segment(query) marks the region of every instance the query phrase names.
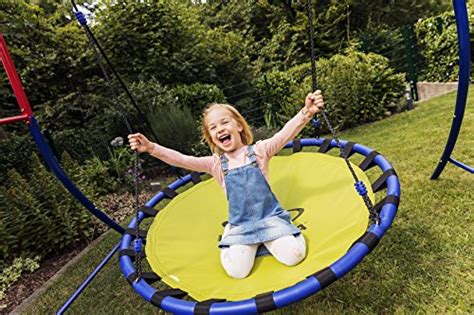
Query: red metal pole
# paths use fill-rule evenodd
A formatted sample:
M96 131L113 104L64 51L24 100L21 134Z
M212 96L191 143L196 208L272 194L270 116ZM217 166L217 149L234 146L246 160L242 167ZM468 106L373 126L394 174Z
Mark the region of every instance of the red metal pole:
M16 116L7 118L0 119L0 124L6 124L24 120L28 121L33 114L29 103L20 80L14 66L13 61L9 52L5 41L2 33L0 33L0 58L2 62L15 95L19 106L20 107L21 115Z
M24 115L21 115L10 117L0 119L0 125L4 125L16 122L21 121L27 120L28 121L30 116L26 114L22 114Z

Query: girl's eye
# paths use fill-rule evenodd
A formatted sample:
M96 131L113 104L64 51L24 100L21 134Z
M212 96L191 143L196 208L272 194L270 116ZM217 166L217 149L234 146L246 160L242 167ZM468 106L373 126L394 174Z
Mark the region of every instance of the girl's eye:
M211 131L216 129L216 127L215 126L211 126L209 129L210 131L211 129Z
M229 121L223 121L224 126L225 125L229 123Z

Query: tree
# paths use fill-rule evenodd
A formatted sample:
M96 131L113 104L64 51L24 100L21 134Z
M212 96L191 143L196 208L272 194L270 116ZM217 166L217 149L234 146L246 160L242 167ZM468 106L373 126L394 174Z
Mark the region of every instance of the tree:
M210 30L200 21L199 12L196 7L185 4L181 1L160 1L156 2L106 2L97 10L97 24L95 30L119 73L124 74L128 82L137 80L147 81L153 77L163 84L173 86L179 84L203 83L216 84L223 86L247 80L251 77L250 65L246 57L245 44L241 35L235 32L228 32L218 29Z

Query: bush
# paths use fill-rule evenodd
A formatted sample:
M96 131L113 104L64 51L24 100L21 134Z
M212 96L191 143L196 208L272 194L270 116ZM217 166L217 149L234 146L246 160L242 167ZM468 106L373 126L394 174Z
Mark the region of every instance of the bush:
M357 39L356 39L358 48L361 52L368 53L375 53L383 56L389 59L390 65L393 68L398 72L407 72L407 58L406 43L402 35L402 30L398 28L396 29L391 29L385 25L377 25L371 24L365 29L357 34Z
M90 188L90 190L94 192L94 195L88 197L95 197L99 195L103 195L107 193L115 190L118 188L118 184L116 180L110 174L107 161L102 160L97 156L95 156L90 159L86 160L84 164L81 168L80 174L83 179L82 185Z
M208 84L204 84L196 83L197 84L185 85L180 85L173 88L172 93L175 97L177 102L180 106L184 106L188 107L191 111L193 117L197 117L201 116L203 109L210 103L221 103L226 102L224 94L217 86Z
M82 166L77 163L65 150L62 155L62 164L69 177L86 196L91 199L95 199L100 196L113 192L122 187L132 186L133 180L131 172L133 168L134 155L132 151L126 146L109 148L109 155L107 160L101 160L98 156L94 156L84 162Z
M45 135L48 139L50 146L54 149L59 157L65 149L76 160L81 162L91 157L95 154L103 158L107 156L108 141L116 134L118 130L125 130L125 125L121 116L127 114L121 106L121 104L117 104L114 99L110 94L106 85L101 80L91 80L91 83L98 91L82 92L72 92L65 96L41 105L42 111L38 111L38 119Z
M6 297L6 292L10 286L16 282L24 272L32 272L39 268L40 257L36 256L35 258L16 258L10 266L4 269L0 274L0 301ZM7 306L5 305L0 305L0 311Z
M134 83L130 86L130 91L134 98L143 116L139 114L137 109L132 105L125 93L121 94L118 99L121 109L119 110L114 110L109 113L115 122L111 128L118 135L126 135L129 131L125 128L124 119L124 114L126 114L131 126L134 131L139 131L147 135L150 140L159 141L159 139L154 139L153 133L156 123L153 119L153 115L157 109L167 106L176 106L177 102L176 98L173 94L171 89L162 85L157 79L153 78L147 81L141 81ZM159 138L161 135L154 133Z
M34 151L34 144L32 138L28 134L24 135L20 135L13 133L8 136L8 138L0 141L0 183L6 183L8 176L8 171L12 169L16 169L23 174L28 174L31 169L31 157Z
M270 129L281 128L302 106L305 99L295 100L294 94L299 82L287 72L274 70L258 78L255 83L258 92L257 101L253 109L248 112L252 114L247 116L249 123L258 126L263 125Z
M396 110L400 108L405 86L403 74L395 74L393 69L389 67L388 59L379 55L370 53L366 54L350 50L347 55L336 55L328 59L322 59L318 61L318 80L320 87L324 92L326 108L329 118L333 125L341 129L347 128L374 121L383 118L384 113L387 109ZM302 90L299 97L304 97L306 91ZM310 86L309 83L302 86Z
M415 31L418 41L420 49L421 60L420 75L420 80L424 80L434 82L445 82L457 80L459 72L458 63L458 50L456 24L454 13L448 12L441 15L422 20L417 23L415 27Z
M151 131L145 132L149 139L156 142L184 153L192 153L192 148L199 139L200 134L196 120L193 116L191 111L184 103L179 101L180 97L184 98L187 102L191 102L202 97L204 102L212 97L222 97L222 92L212 85L193 85L189 91L185 91L186 87L182 86L173 89L163 86L157 80L153 79L148 81L143 81L132 85L131 92L135 96L141 111L145 114L147 119L150 123L152 131L159 139L154 139ZM138 126L143 125L143 119L139 117L135 109L129 103L126 110L132 114L132 125ZM125 97L123 94L120 98L121 102L126 103ZM205 89L212 90L204 93ZM203 106L203 102L196 106Z
M320 59L317 63L317 77L318 88L323 90L326 106L326 111L333 125L341 129L350 127L380 119L387 110L395 111L399 109L405 88L404 75L394 73L387 58L376 54L366 54L350 50L347 55L336 55L328 59ZM280 128L303 106L305 97L311 89L311 64L307 63L292 68L287 71L272 71L257 81L258 90L261 94L260 103L256 107L259 111L255 110L250 117L249 122L257 126L261 126L258 116L264 116L264 125L271 129ZM306 132L312 132L311 127L307 127Z
M268 127L264 126L257 128L253 127L252 130L254 138L254 142L267 139L272 137L277 131L276 129L272 129Z
M116 179L120 184L128 186L134 181L130 176L130 170L132 170L134 166L134 152L127 146L116 146L109 149L109 158L106 162L106 164L112 177Z
M86 211L62 186L45 168L40 162L37 156L33 154L31 177L28 181L14 169L9 171L8 184L4 187L0 187L1 194L6 198L0 210L0 220L4 227L3 234L9 237L5 239L7 250L2 250L1 262L10 257L29 256L29 257L38 255L45 257L77 242L90 239L93 235L94 229Z
M198 124L193 117L189 108L183 106L181 107L170 105L156 109L152 115L153 127L159 138L159 143L165 146L186 154L193 154L192 147L200 140L200 133Z

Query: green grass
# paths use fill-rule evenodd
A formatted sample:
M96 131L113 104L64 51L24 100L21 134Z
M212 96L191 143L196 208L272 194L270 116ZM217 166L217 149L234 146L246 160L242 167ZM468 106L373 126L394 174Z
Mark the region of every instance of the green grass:
M474 176L452 165L448 165L438 181L429 180L445 145L453 114L455 94L451 94L419 104L415 110L397 115L387 119L342 133L341 138L361 143L376 149L392 163L401 180L402 196L399 211L391 228L375 250L353 271L323 291L301 302L277 311L272 314L397 313L469 313L474 311L473 244ZM130 287L120 272L116 258L114 258L70 309L71 314L156 314L158 310L140 298ZM25 314L47 314L58 309L119 239L114 233L109 233L106 238L93 249L25 310ZM474 165L474 99L470 96L461 133L453 156L469 165Z

